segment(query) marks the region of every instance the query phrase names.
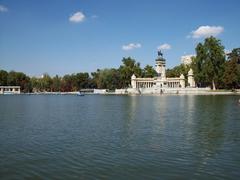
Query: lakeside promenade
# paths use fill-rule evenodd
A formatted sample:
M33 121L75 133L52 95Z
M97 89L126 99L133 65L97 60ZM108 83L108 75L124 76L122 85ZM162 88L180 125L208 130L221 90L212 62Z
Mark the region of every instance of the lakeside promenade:
M174 92L166 93L154 93L140 94L122 93L121 93L114 91L106 92L108 91L98 91L97 93L93 91L94 92L81 92L82 94L89 95L151 95L155 96L160 95L240 95L240 90L232 91L214 90L216 91L210 90L208 91L197 91L189 93L190 92L179 91L178 93ZM24 93L17 94L19 95L23 94L28 95L78 95L79 93L79 91L74 91L72 92L42 92Z

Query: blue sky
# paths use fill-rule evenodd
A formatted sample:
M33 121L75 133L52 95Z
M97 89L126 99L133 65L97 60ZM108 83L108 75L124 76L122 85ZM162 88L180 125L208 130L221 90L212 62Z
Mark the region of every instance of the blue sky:
M67 73L88 72L96 71L97 68L108 68L113 67L118 68L121 63L121 58L130 56L140 62L142 67L147 64L154 65L154 60L157 54L157 48L161 48L167 61L167 67L171 68L180 63L180 56L187 54L194 54L196 44L209 35L213 35L220 39L227 50L240 46L240 38L239 34L240 30L239 20L240 16L240 1L236 0L209 1L203 0L170 0L166 1L156 0L124 0L118 1L106 0L0 0L0 69L20 71L32 76L39 76L44 73L63 75Z

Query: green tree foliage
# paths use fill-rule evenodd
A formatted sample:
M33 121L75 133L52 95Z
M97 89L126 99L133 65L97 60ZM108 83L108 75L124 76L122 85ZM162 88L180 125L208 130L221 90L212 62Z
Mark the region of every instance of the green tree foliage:
M23 73L21 72L10 71L8 74L7 79L7 85L12 86L20 86L22 92L29 92L31 91L31 87L30 78Z
M90 81L92 86L91 87L103 89L108 89L125 88L130 86L131 81L131 77L134 73L137 77L154 77L156 73L154 69L150 66L148 65L143 69L141 69L140 64L133 59L129 57L127 58L123 58L122 61L122 65L117 69L112 68L110 69L105 69L101 70L99 69L95 72L91 73L92 77L91 81Z
M21 92L40 92L63 91L61 92L78 91L81 89L96 88L113 90L119 88L126 88L130 86L131 81L131 77L134 73L138 77L155 77L157 74L152 66L147 65L142 69L139 63L134 59L128 57L122 59L122 65L117 69L114 68L98 70L91 73L91 77L87 72L82 72L74 74L67 74L62 77L56 76L52 77L45 73L41 78L33 77L31 78L21 72L9 71L0 70L0 85L17 85L21 86ZM178 77L183 74L187 81L187 75L190 68L193 68L195 81L200 86L207 86L212 85L213 89L216 85L217 87L234 88L240 88L240 48L235 49L228 55L228 59L225 63L224 47L222 46L220 41L213 37L205 39L204 43L199 43L196 48L196 56L193 60L191 65L184 65L182 64L171 69L166 69L166 77Z
M193 59L192 64L194 75L195 82L196 82L198 86L202 87L203 86L208 86L209 84L207 80L206 72L205 71L205 66L204 68L206 61L206 51L204 45L201 43L199 43L195 49L196 51L197 56L194 58Z
M2 86L6 86L7 84L8 76L8 72L3 70L0 70L0 85Z
M33 92L37 92L41 91L40 81L41 80L35 77L32 77L30 81L31 82L32 90Z
M90 83L92 88L99 88L100 86L99 81L99 77L100 69L96 69L98 70L96 72L92 72L91 75L92 77Z
M146 65L143 70L143 77L152 78L152 77L156 77L157 76L157 72L155 70L152 66Z
M228 61L226 61L225 66L224 78L223 80L226 88L231 89L235 89L240 87L240 48L235 48L237 49L233 49L231 53L228 54Z
M53 92L57 92L61 91L61 77L60 77L57 75L52 78L52 83L51 88Z
M122 60L123 66L122 64L119 68L120 77L121 87L125 88L130 86L131 81L131 77L134 73L137 77L142 77L142 70L140 66L140 63L137 62L133 59L129 57L127 58L123 58Z
M77 73L74 77L76 84L76 88L79 89L85 89L89 87L89 84L90 78L88 73Z
M210 37L205 39L204 43L199 43L196 48L196 58L193 64L193 68L195 76L195 81L199 84L203 83L206 84L211 84L213 89L215 89L219 87L223 79L224 67L225 61L224 46L222 46L221 41L217 39L214 37Z
M166 76L169 77L180 77L181 74L183 74L185 78L185 84L189 83L187 82L188 72L189 71L191 66L189 65L180 64L179 66L175 66L175 67L171 69L167 69L166 72Z
M61 91L63 92L78 91L83 88L89 88L91 84L91 80L88 73L78 73L76 74L72 74L70 75L68 74L62 77L60 77L57 75L52 78L47 74L45 74L40 78L33 77L31 78L31 82L33 89L34 92L57 92Z
M52 79L46 72L40 80L42 89L45 91L50 92L52 92Z
M112 90L117 88L121 88L120 87L119 83L120 79L119 71L113 68L111 69L104 69L99 71L98 87L102 89L108 89Z
M180 64L182 65L176 66L175 67L171 69L167 69L166 72L166 76L169 77L178 77L182 74L187 78L188 71L190 70L190 66L188 65Z
M71 75L64 75L62 79L61 87L61 91L66 92L74 91L78 90L76 88L75 82L74 84L74 77Z

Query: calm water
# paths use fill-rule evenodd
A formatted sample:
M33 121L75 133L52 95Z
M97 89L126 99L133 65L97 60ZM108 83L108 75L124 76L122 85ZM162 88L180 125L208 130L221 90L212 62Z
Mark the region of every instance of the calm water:
M106 96L90 95L82 97L73 96L35 95L29 96L25 95L13 96L0 96L0 179L21 179L25 178L34 179L177 179L238 179L240 175L240 106L237 102L240 96Z

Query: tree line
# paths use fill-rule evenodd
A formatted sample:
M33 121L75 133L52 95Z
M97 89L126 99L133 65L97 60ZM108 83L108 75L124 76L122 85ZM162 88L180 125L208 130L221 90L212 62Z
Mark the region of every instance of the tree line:
M147 64L144 68L141 68L140 63L130 57L122 58L122 64L119 68L97 69L96 72L89 73L83 72L71 74L67 74L62 77L57 75L52 77L45 73L42 77L30 77L22 72L18 72L12 71L8 72L4 70L0 70L0 86L9 85L20 86L22 92L63 92L78 91L81 89L91 89L95 88L104 89L109 89L111 90L130 87L132 74L134 74L138 77L155 77L157 74L153 67ZM182 64L171 69L166 69L166 77L179 77L181 73L184 75L187 82L187 74L190 68L192 68L194 73L194 78L198 87L205 87L210 86L214 89L235 89L240 88L240 48L236 48L226 55L225 56L224 48L220 40L213 37L209 37L195 47L196 55L192 60L191 65L184 65Z
M211 87L213 90L218 89L236 89L240 88L240 48L234 48L230 53L225 53L224 48L220 40L212 36L205 39L204 42L198 43L195 49L196 56L192 58L192 63L189 65L184 65L182 64L171 69L167 69L166 72L167 77L179 77L182 73L186 79L188 71L192 67L194 74L194 78L196 82L197 87Z
M122 59L122 64L119 68L99 69L95 72L90 73L86 72L83 72L71 74L67 74L62 77L57 75L53 77L47 74L43 74L42 77L30 77L25 74L21 72L17 72L13 71L8 72L4 70L0 70L0 86L8 85L9 86L20 86L22 92L63 92L78 91L81 89L91 89L95 88L104 89L108 89L113 90L117 88L128 88L131 82L131 77L133 73L138 77L153 77L157 75L153 67L149 65L145 66L143 69L140 67L140 63L136 62L136 60L130 57Z
M226 54L224 50L224 46L222 45L220 40L213 37L210 37L205 39L203 43L199 43L196 48L196 56L193 60L192 66L194 74L194 78L196 82L199 87L211 86L212 90L219 89L233 89L240 88L240 48L236 48L232 50L232 52Z

